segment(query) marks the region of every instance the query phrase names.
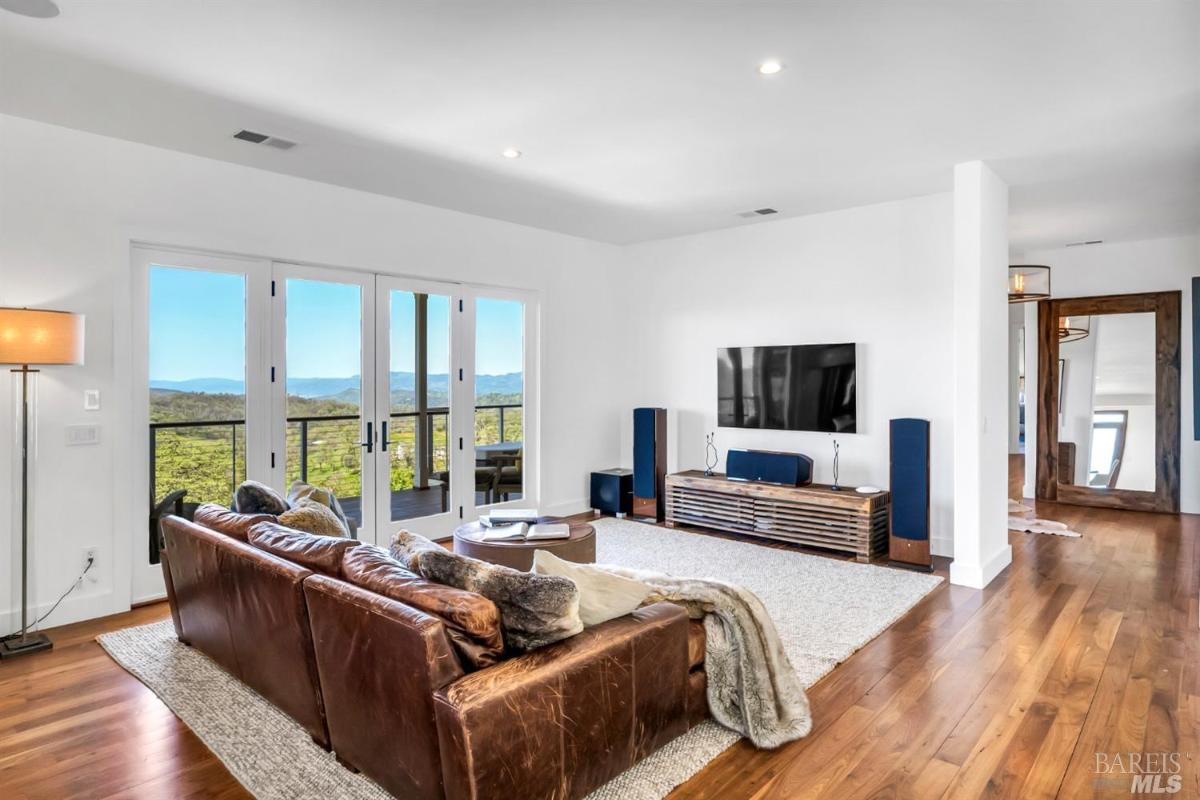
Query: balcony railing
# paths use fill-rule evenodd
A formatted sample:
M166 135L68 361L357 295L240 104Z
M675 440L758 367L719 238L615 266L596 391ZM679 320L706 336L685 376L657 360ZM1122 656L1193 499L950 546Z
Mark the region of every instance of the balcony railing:
M246 477L245 420L151 422L149 447L151 508L165 494L178 489L187 489L189 503L212 502L228 503L235 489ZM327 486L347 500L357 500L361 485L360 424L358 415L287 417L286 477L289 483L295 479ZM448 411L446 407L391 413L388 434L392 492L425 488L436 472L446 469L449 449ZM476 444L482 445L521 440L523 434L522 404L482 404L475 407Z

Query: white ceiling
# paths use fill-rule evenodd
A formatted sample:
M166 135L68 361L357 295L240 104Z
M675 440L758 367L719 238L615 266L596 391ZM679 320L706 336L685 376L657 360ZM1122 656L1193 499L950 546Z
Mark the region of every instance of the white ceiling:
M727 2L608 0L601 2L391 2L360 0L60 0L61 16L41 21L0 11L0 111L459 210L612 242L627 243L743 224L738 212L770 205L791 216L949 190L955 162L984 158L1011 185L1013 249L1052 247L1074 240L1143 238L1200 231L1200 4L1193 0L1004 2ZM229 138L243 127L296 140L301 146L284 153ZM769 56L785 62L783 73L764 79L755 66ZM508 145L526 153L516 161L499 157Z

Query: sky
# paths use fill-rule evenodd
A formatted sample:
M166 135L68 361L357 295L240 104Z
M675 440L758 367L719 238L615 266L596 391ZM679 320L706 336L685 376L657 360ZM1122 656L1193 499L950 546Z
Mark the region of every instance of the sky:
M150 276L150 380L185 380L193 378L223 378L243 380L245 371L245 279L241 275L154 266ZM360 286L288 278L285 282L287 308L286 344L289 377L352 377L360 372ZM523 306L515 301L479 298L476 303L476 374L497 375L522 371ZM414 372L414 294L394 290L390 294L390 370L397 372ZM449 297L430 295L428 305L430 374L449 373Z

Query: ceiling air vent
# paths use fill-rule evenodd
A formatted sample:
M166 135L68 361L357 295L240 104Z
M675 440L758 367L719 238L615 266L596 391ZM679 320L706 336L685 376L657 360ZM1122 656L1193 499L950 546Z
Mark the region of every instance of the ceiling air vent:
M1064 247L1073 247L1093 245L1101 244L1104 240L1090 240L1086 241L1080 241L1067 243Z
M262 144L282 150L287 150L296 146L296 142L248 130L241 130L233 135L234 138L255 144Z
M764 216L778 213L777 209L769 208L762 208L751 211L741 212L737 216L744 218L752 218L758 216Z

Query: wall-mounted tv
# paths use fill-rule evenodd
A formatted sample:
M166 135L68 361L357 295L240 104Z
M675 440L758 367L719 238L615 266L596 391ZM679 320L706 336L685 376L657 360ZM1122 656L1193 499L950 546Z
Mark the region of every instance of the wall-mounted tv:
M829 432L834 433L855 433L857 425L856 374L856 345L852 343L833 344L723 348L718 352L718 426L725 427Z

